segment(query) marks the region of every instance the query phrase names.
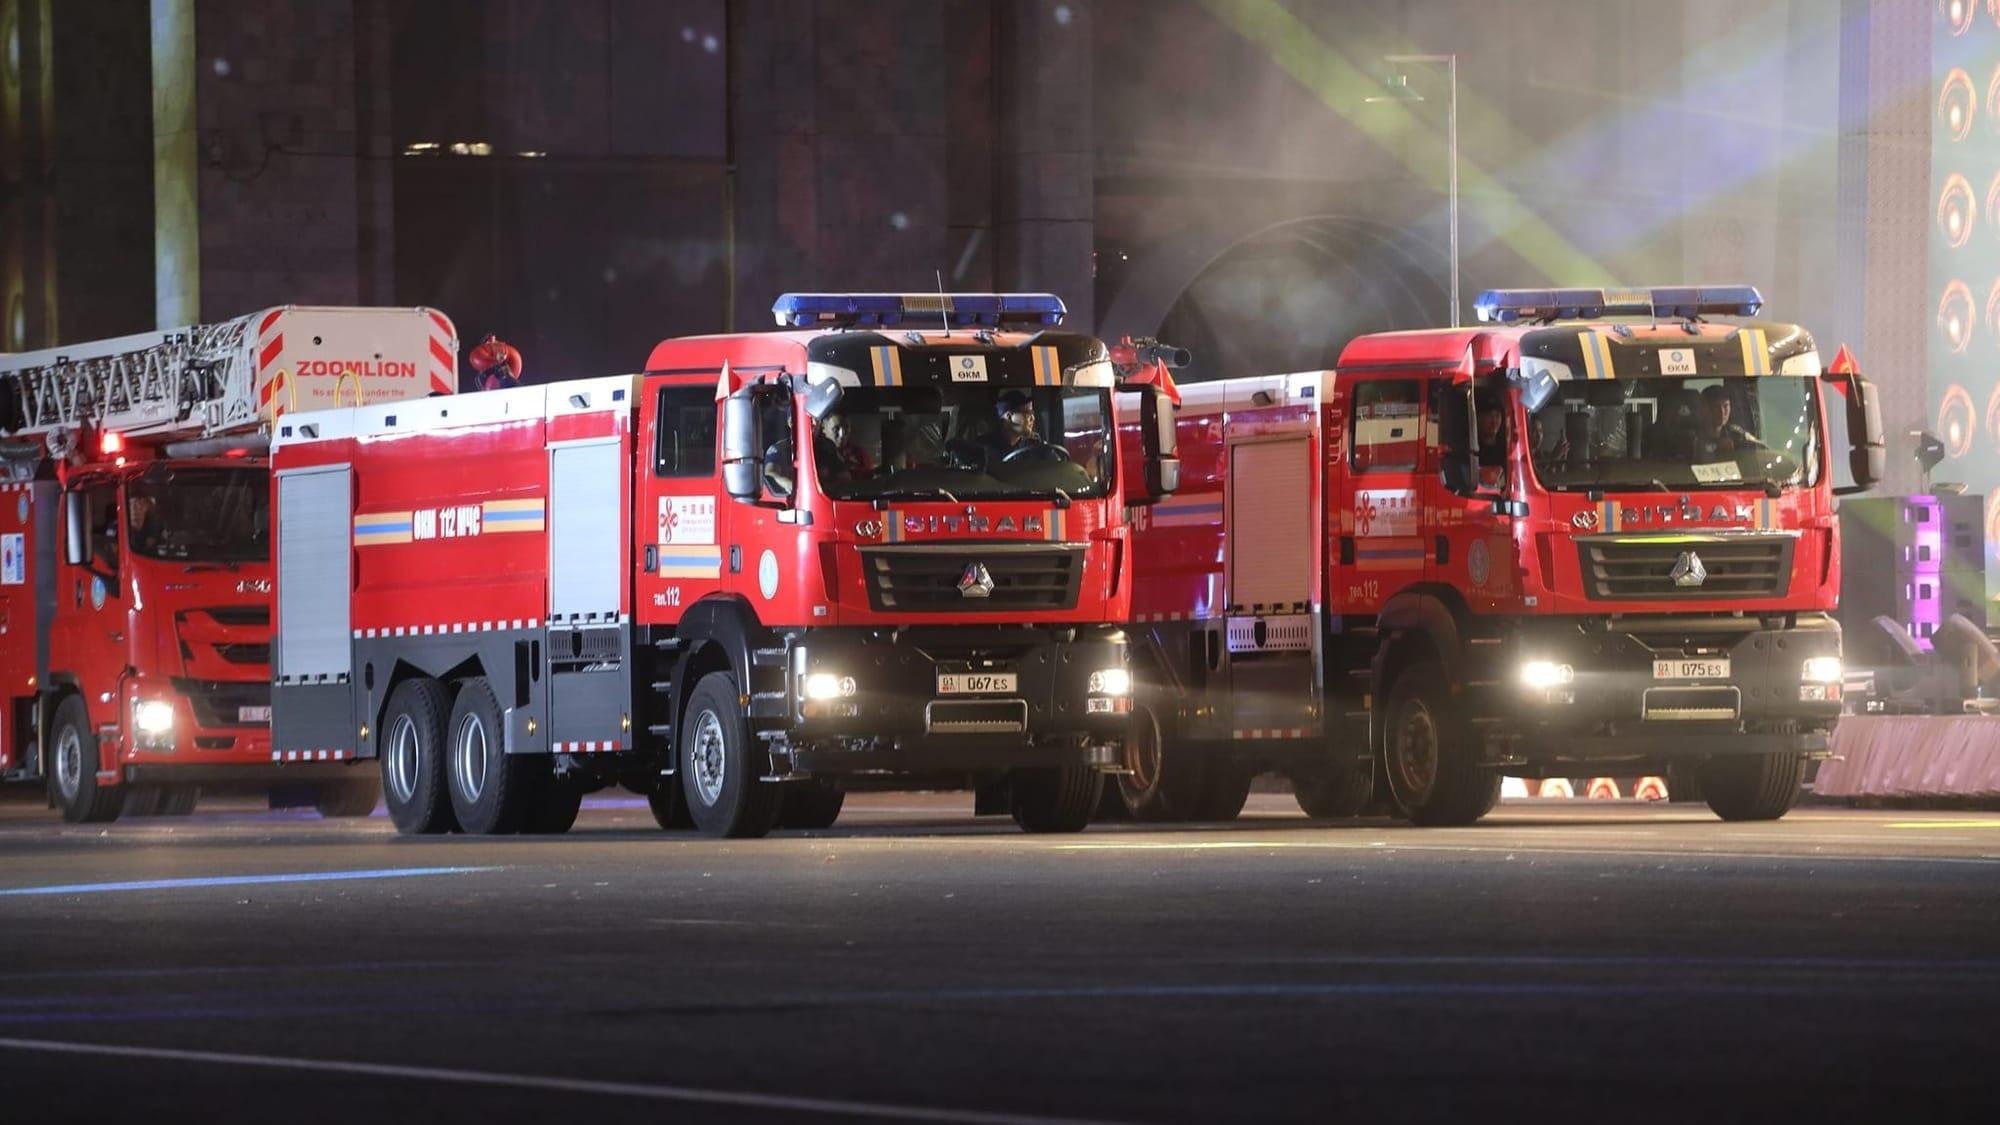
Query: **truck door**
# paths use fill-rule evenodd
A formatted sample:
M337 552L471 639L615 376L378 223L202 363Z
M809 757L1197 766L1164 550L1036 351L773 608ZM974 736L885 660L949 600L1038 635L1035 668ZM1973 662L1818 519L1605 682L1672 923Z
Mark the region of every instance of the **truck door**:
M1425 451L1424 378L1414 375L1373 375L1345 380L1338 393L1345 406L1346 458L1336 475L1340 530L1337 562L1330 593L1345 614L1377 614L1385 601L1399 591L1424 579L1429 554L1423 517L1422 472Z
M80 482L74 491L82 500L92 558L81 566L68 564L66 551L55 556L64 560L59 570L54 634L50 662L50 674L74 676L95 725L119 723L121 675L128 662L127 636L129 600L121 588L130 566L125 557L119 486L111 479ZM104 693L113 693L113 702L99 700ZM64 533L66 526L59 517L58 534Z
M687 380L649 381L642 406L641 447L650 452L650 471L642 473L638 527L651 533L643 539L636 595L640 621L648 624L677 625L685 607L720 590L725 551L718 536L718 498L721 494L716 455L718 413L714 378Z
M1430 383L1428 412L1430 439L1423 488L1424 505L1432 514L1429 580L1459 589L1476 610L1490 610L1513 591L1517 567L1509 520L1495 511L1493 500L1459 496L1446 485L1438 453L1469 438L1440 432L1445 395L1468 396L1465 415L1476 428L1478 489L1492 496L1511 495L1512 443L1519 429L1502 376L1494 375L1469 383L1438 379Z

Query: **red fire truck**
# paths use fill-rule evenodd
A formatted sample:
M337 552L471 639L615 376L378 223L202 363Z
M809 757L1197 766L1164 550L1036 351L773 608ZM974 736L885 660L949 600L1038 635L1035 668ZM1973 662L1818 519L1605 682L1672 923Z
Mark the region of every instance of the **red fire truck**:
M1151 387L1134 392L1152 437L1129 459L1117 448L1114 370L1100 341L1060 329L1064 306L1049 295L790 295L774 307L782 331L669 340L654 348L645 373L286 417L275 435L279 580L273 752L285 759L379 758L390 813L404 832L564 831L583 791L615 781L647 794L660 824L737 837L833 822L848 787L978 787L981 804L1039 832L1083 828L1118 757L1130 703L1124 627L1130 600L1127 510L1172 490L1172 423Z
M1855 488L1879 479L1883 445L1874 389L1858 375L1824 373L1811 335L1795 325L1753 321L1763 302L1751 287L1494 292L1481 297L1479 327L1363 336L1346 346L1335 371L1184 385L1179 440L1187 460L1182 490L1142 516L1135 532L1135 727L1124 797L1138 815L1159 818L1235 816L1254 771L1287 771L1309 815L1352 815L1376 792L1418 824L1469 824L1492 808L1503 773L1535 777L1664 772L1699 776L1711 809L1727 819L1775 819L1794 803L1806 759L1822 753L1841 706L1840 632L1833 619L1840 574L1828 415L1844 416Z
M203 784L297 784L329 815L365 815L377 801L373 775L316 764L273 768L269 742L270 609L268 423L286 410L331 404L338 396L390 400L453 390L457 342L449 320L430 310L281 307L222 322L0 357L0 554L0 778L46 782L52 801L70 821L105 821L124 814L191 812Z

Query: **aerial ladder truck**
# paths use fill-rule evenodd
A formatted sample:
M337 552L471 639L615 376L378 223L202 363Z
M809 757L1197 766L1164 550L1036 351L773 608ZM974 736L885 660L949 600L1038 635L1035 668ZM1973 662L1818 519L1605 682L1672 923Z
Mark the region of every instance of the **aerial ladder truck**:
M351 770L342 760L275 762L269 738L271 607L269 426L281 414L345 401L376 402L451 393L455 388L457 333L445 316L427 309L284 306L218 322L0 357L0 780L44 783L54 804L72 823L191 811L202 787L250 785L302 791L326 815L366 815L379 797L372 771Z

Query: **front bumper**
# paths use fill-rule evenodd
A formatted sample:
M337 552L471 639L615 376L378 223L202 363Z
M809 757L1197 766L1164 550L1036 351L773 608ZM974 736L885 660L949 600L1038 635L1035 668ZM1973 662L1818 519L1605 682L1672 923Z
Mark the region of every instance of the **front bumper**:
M1128 669L1126 634L1111 625L1068 628L1024 627L1012 630L913 628L891 631L831 629L806 633L793 644L787 674L788 737L798 757L871 763L874 768L977 768L1112 761L1115 756L1090 751L1122 740L1130 712L1130 693L1091 693L1092 673ZM940 689L940 676L1014 677L1012 689L947 694ZM852 682L853 694L825 700L806 699L806 681L817 674Z
M1802 671L1809 658L1840 656L1840 629L1829 616L1810 614L1775 619L1677 616L1659 618L1525 622L1502 643L1481 646L1485 658L1468 679L1475 726L1483 735L1489 759L1506 764L1564 761L1666 761L1723 755L1826 750L1828 731L1842 712L1840 685L1806 682ZM1659 676L1656 661L1728 661L1728 675ZM1521 669L1532 660L1569 668L1567 683L1530 687L1521 680Z
M167 679L144 677L129 682L125 707L128 718L137 700L168 703L175 719L168 731L149 733L139 730L136 719L125 724L121 766L163 769L266 764L271 763L270 685L263 681L207 681L179 678Z

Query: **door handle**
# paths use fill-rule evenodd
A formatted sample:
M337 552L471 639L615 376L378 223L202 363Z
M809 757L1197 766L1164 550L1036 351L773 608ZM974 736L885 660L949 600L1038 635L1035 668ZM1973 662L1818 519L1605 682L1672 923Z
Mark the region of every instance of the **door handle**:
M647 544L644 550L643 568L645 573L652 574L658 570L658 553L657 546L653 544Z
M1440 535L1435 537L1435 564L1441 566L1448 565L1450 558L1450 542L1448 536Z

